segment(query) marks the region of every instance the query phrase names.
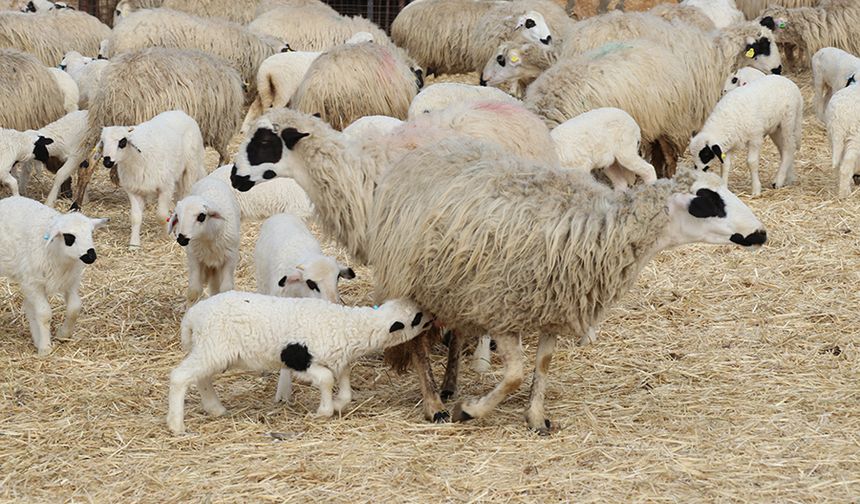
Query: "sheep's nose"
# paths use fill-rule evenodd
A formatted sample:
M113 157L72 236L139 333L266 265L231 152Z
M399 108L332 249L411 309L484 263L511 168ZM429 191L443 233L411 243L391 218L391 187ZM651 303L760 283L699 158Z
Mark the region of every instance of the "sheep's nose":
M767 235L766 230L762 229L754 232L744 237L741 233L736 233L730 237L730 241L739 245L747 247L751 246L762 245L767 241Z
M781 65L771 70L772 74L777 75L781 75L783 66Z
M188 245L190 241L190 239L185 236L186 235L180 233L177 237L176 241L177 241L180 246L184 247Z
M107 156L103 158L103 165L107 168L113 168L115 164L113 160L109 157Z
M479 81L479 85L482 86L487 86L487 82L488 81L484 80L483 76L481 76Z
M545 38L540 40L544 45L548 45L551 43L552 39L551 35L549 35Z
M80 260L86 264L91 264L95 262L97 258L96 252L93 248L89 248L84 255L80 256Z

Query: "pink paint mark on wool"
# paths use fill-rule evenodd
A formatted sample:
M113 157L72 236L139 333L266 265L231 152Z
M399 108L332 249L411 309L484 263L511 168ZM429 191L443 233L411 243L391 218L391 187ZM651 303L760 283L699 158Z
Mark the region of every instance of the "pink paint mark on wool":
M526 110L522 107L516 104L497 101L482 101L474 103L472 108L476 110L483 110L496 113L508 115L515 115L520 114Z

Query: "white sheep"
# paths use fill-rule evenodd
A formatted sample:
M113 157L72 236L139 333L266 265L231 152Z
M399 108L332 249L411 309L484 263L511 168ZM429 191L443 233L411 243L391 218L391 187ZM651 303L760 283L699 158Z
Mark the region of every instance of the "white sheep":
M23 132L13 129L1 128L0 133L0 181L9 188L13 196L20 196L19 181L12 174L12 170L20 163L28 162L34 158L34 144L41 138L30 130ZM27 176L20 171L27 169L22 167L19 171L19 178ZM21 181L21 186L26 186L25 182ZM39 143L44 145L44 140Z
M631 116L622 110L615 108L598 108L568 120L551 130L551 136L555 144L560 163L563 168L581 170L589 172L596 169L603 169L616 190L624 190L634 183L637 175L646 183L653 183L657 178L654 167L639 156L639 147L641 136L639 127Z
M208 286L209 296L234 289L235 268L238 264L241 235L241 222L240 209L232 188L226 183L214 178L206 177L193 184L188 195L179 201L174 212L168 220L168 234L174 236L179 245L186 248L189 273L189 285L186 298L188 307L192 306L201 296Z
M851 193L852 176L860 172L860 120L860 86L855 83L835 93L827 106L825 114L825 120L832 149L832 165L837 178L838 197L846 197Z
M21 8L21 12L29 12L33 13L44 12L52 10L69 9L75 10L64 2L53 2L49 0L29 0L26 5Z
M752 177L752 195L757 196L762 193L758 170L760 152L765 136L770 136L780 152L781 161L773 186L779 188L794 181L794 154L800 145L802 124L803 100L800 90L790 79L776 75L769 75L728 93L719 101L700 132L691 139L689 151L699 169L711 168L713 162L721 161L723 181L728 181L731 164L731 155L734 150L744 147L748 149L747 161Z
M87 64L93 61L93 58L83 55L76 51L68 51L63 57L59 65L58 69L65 71L71 75L81 69Z
M731 25L743 22L746 19L743 13L737 7L734 0L683 0L679 5L686 6L695 7L702 11L713 23L717 29L721 29Z
M15 196L0 200L0 275L9 278L20 285L24 300L24 308L30 327L32 339L40 355L47 355L51 350L50 322L52 313L49 297L60 293L65 299L66 315L58 334L61 340L70 337L81 309L81 300L78 293L84 264L93 264L97 257L92 238L92 232L107 223L108 219L91 219L79 213L62 214L34 200Z
M221 294L203 301L188 310L181 323L181 345L189 353L171 373L167 425L174 434L184 433L184 399L189 386L196 382L204 411L216 417L226 413L212 386L212 377L234 367L258 371L266 371L285 367L301 379L309 381L320 390L321 398L317 416L330 417L336 411L341 411L351 400L350 372L351 364L363 355L409 341L432 325L434 319L411 301L398 299L389 301L377 307L349 307L317 299L282 298L234 291ZM338 388L337 396L333 399L332 391L336 381Z
M169 205L174 201L174 196L183 197L195 182L206 175L204 160L204 149L202 135L195 120L181 111L168 111L136 126L115 126L103 128L100 143L105 167L112 168L116 165L119 184L127 193L131 207L131 236L128 247L135 249L140 247L140 230L145 204L147 197L156 196L158 213L163 222L169 217Z
M344 127L343 133L356 141L366 141L377 138L381 135L386 135L403 125L404 121L392 117L380 115L365 116L357 120L345 128Z
M241 211L242 221L257 221L264 220L279 213L288 212L303 219L307 219L313 215L313 207L306 193L294 180L286 178L276 178L265 184L259 184L245 193L234 189L234 194L238 201ZM233 165L224 165L209 174L206 178L216 178L230 185L230 178Z
M64 108L67 113L79 110L78 109L79 95L79 90L77 84L69 74L58 68L53 68L49 67L48 69L56 80L64 98Z
M98 90L102 73L110 62L105 59L95 59L84 56L77 52L73 51L66 54L60 64L60 68L70 75L77 86L78 94L78 100L77 104L79 109L87 109L92 98Z
M833 94L849 85L849 81L855 74L860 73L860 58L839 48L827 47L816 52L812 59L812 64L814 88L814 102L816 115L823 123L825 119L825 110Z
M737 88L745 86L751 82L765 76L765 73L753 67L744 67L739 69L727 78L723 88L722 95Z
M451 82L449 83L439 83L430 85L421 90L413 99L408 110L409 121L422 114L445 108L452 104L465 101L494 100L512 103L520 103L517 99L502 91L493 87L479 86Z

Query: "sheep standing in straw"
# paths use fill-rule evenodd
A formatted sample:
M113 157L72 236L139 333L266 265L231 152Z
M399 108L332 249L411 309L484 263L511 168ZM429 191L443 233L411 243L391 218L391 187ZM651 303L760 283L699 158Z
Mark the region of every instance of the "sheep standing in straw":
M763 19L769 17L777 21L775 32L777 43L788 45L787 55L794 53L793 49L797 51L797 60L802 66L807 66L812 55L824 47L835 47L856 55L860 53L860 4L855 0L828 0L815 7L805 7L789 8L776 6L769 8L762 13Z
M0 127L20 130L37 129L62 117L65 113L65 99L57 81L49 70L33 56L14 49L0 49Z
M61 9L34 14L11 12L0 12L0 47L16 48L33 54L47 66L57 66L66 52L74 50L84 54L94 55L98 52L100 41L110 36L110 29L96 18L86 13L69 9Z
M850 85L852 78L860 72L860 58L838 48L828 47L817 51L812 59L812 63L814 90L814 100L816 115L823 123L825 110L830 99L834 93Z
M126 18L132 13L141 9L151 9L161 7L185 12L199 16L222 19L244 24L250 22L254 17L260 0L120 0L116 5L114 16L114 25L118 25L120 21Z
M860 173L860 123L858 119L860 111L860 86L856 82L856 78L860 77L860 71L851 85L835 93L828 104L825 115L825 120L832 150L832 166L837 179L838 197L843 198L850 195L853 176Z

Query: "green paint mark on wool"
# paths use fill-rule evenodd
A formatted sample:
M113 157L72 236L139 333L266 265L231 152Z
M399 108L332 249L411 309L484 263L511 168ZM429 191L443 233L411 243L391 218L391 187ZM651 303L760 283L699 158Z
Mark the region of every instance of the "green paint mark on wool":
M599 47L593 50L588 53L590 59L592 60L601 58L609 54L625 49L632 48L633 46L629 44L621 42L610 42Z

